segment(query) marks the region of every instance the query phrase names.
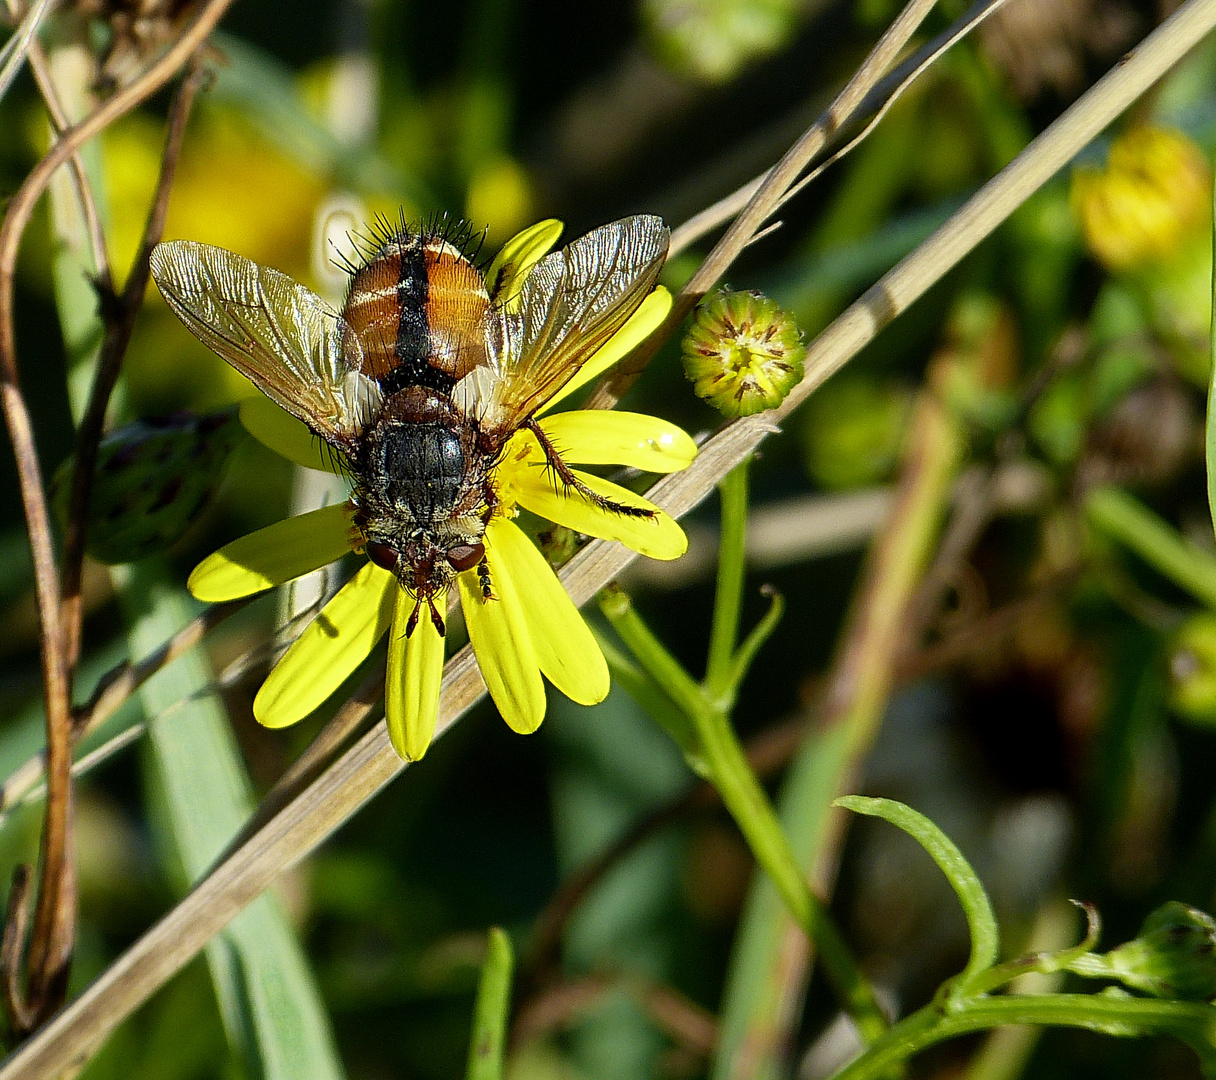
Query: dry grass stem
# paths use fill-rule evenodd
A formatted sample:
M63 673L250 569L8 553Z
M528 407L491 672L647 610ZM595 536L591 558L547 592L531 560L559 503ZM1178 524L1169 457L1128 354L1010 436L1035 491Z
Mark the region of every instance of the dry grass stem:
M68 162L89 241L91 257L99 286L104 289L112 289L108 248L94 194L81 154L78 149L71 156ZM60 138L70 125L70 119L61 102L51 74L49 62L39 42L35 39L29 43L28 56L31 71L47 111L51 126L56 138Z
M668 316L657 332L608 374L587 400L587 408L611 408L619 401L636 380L659 345L670 336L696 304L721 277L737 257L747 247L807 167L845 125L889 69L933 7L937 0L910 0L821 117L816 120L764 176L737 217L679 293Z

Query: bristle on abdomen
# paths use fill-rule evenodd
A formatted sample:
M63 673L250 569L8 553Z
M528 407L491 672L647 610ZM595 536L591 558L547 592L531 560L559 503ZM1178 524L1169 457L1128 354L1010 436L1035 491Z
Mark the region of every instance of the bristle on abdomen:
M485 328L490 303L482 276L459 248L441 234L413 234L406 231L384 240L353 275L342 315L358 339L363 352L362 372L376 379L387 394L414 385L445 393L475 366L485 362Z

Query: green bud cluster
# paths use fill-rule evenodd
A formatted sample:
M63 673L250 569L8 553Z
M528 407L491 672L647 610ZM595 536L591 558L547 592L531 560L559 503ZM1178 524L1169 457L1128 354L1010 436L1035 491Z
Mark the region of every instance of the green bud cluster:
M99 446L88 516L87 549L90 556L106 564L131 562L165 549L179 540L217 490L230 453L245 436L234 408L203 415L184 413L135 421L108 433ZM67 459L56 472L52 484L52 501L61 524L67 521L74 458Z
M685 370L696 394L728 417L746 416L777 407L802 377L805 352L801 332L792 316L760 293L748 291L719 292L701 305L682 345Z
M1191 1001L1207 1001L1216 996L1216 920L1205 912L1180 902L1170 901L1149 915L1136 938L1105 954L1087 954L1069 965L1070 970L1086 976L1117 979L1126 985L1155 997Z

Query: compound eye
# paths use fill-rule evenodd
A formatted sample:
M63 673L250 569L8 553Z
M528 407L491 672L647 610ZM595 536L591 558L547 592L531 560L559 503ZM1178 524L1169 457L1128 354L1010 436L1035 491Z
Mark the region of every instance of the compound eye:
M399 560L399 555L397 551L388 545L377 542L369 542L366 546L366 552L369 559L376 565L388 571L393 571Z
M458 572L463 572L471 569L481 561L485 552L484 546L481 542L470 545L459 545L450 549L446 553L446 558L451 567Z

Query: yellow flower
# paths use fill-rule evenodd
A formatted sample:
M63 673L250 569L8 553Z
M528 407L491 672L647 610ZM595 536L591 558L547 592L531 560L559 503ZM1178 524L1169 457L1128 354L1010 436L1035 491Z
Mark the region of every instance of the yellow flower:
M521 508L583 534L619 541L652 558L673 559L683 554L687 541L678 523L641 497L607 480L575 470L576 477L591 490L615 502L652 511L649 515L630 516L593 503L576 489L557 485L535 434L522 428L511 438L491 474L497 506L483 536L491 596L476 566L457 575L454 589L434 597L440 618L414 617L419 601L388 571L368 561L325 606L280 660L255 697L254 716L267 727L283 727L302 719L324 702L368 656L386 632L389 636L385 707L391 742L403 759L418 760L434 735L445 647L443 607L458 598L482 674L503 719L517 732L534 732L546 713L543 677L576 703L593 704L605 698L609 685L608 668L597 642L542 554L513 520ZM317 569L352 551L361 552L365 543L349 502L289 518L230 543L202 562L189 577L189 589L201 601L220 602L257 593ZM675 472L691 463L697 449L687 434L668 422L641 414L595 411L573 411L540 417L539 428L569 466L624 465L655 473ZM288 458L314 468L335 468L306 427L263 397L243 402L241 419L255 436ZM672 299L660 286L541 412L607 369L662 323ZM529 270L555 244L561 224L544 221L509 241L486 275L501 275L506 303L512 302Z
M1189 238L1205 231L1211 188L1210 170L1200 149L1183 134L1165 129L1143 126L1129 130L1113 142L1106 168L1077 168L1072 180L1072 200L1081 221L1088 247L1108 269L1120 271L1169 260L1177 254Z

